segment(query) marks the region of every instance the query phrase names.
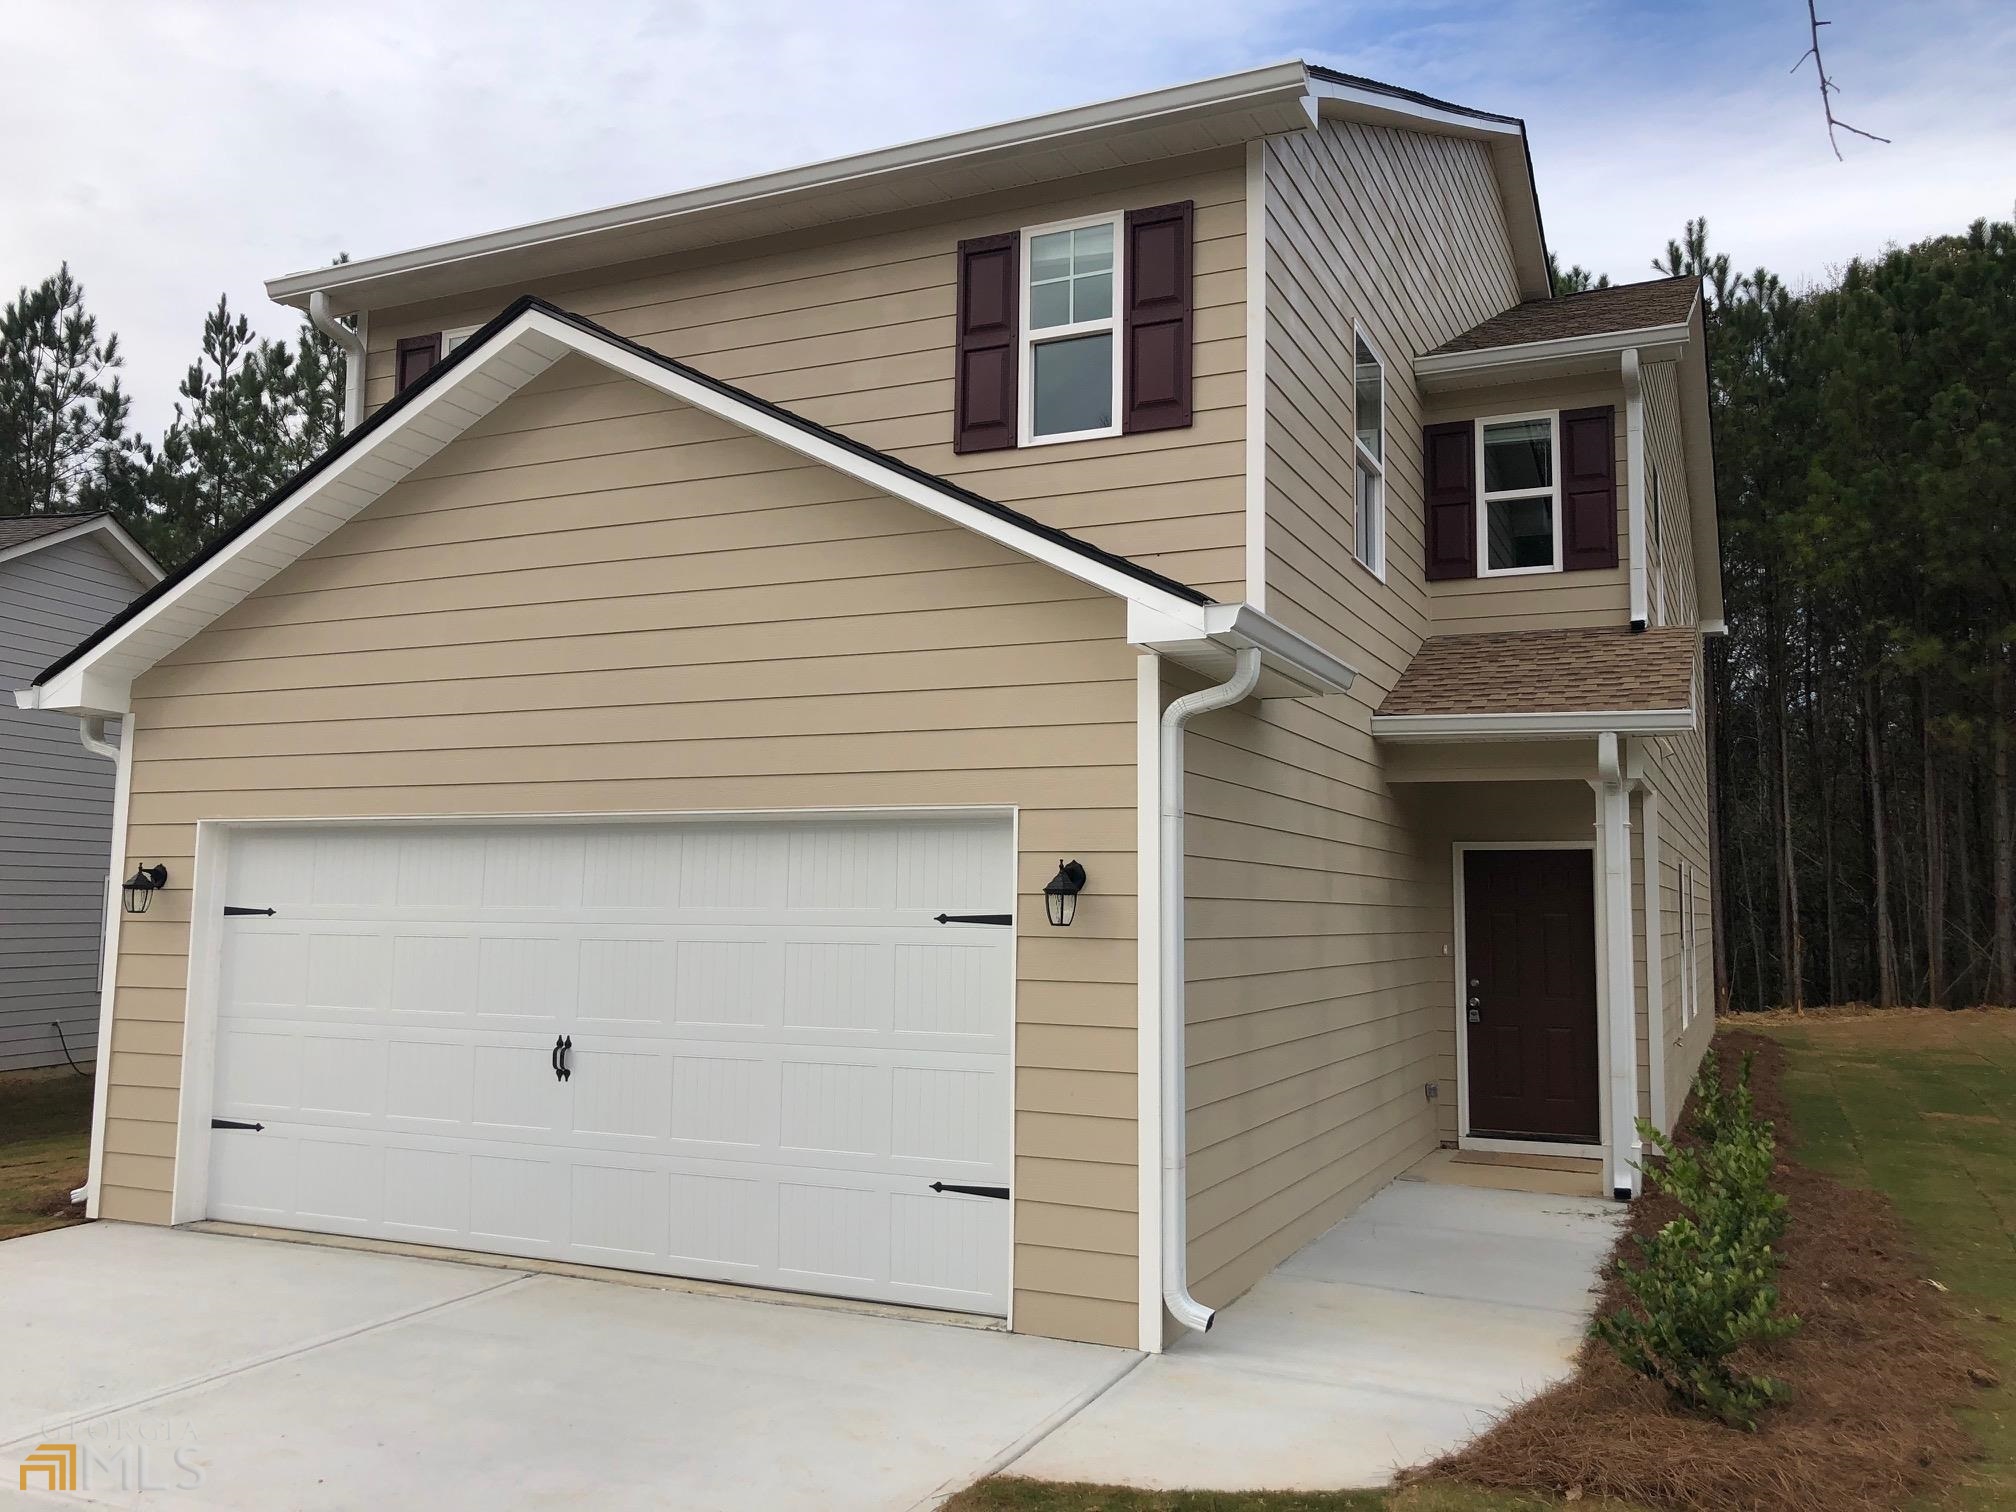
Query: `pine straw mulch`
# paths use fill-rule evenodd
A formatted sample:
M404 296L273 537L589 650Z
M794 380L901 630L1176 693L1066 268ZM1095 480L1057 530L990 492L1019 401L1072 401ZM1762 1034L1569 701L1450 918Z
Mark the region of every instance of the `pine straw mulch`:
M1628 1370L1597 1340L1584 1341L1573 1378L1512 1410L1484 1435L1417 1474L1503 1490L1610 1498L1678 1512L1891 1512L1953 1480L1976 1450L1953 1411L1994 1375L1957 1326L1884 1196L1842 1185L1804 1167L1787 1153L1793 1137L1780 1088L1787 1053L1776 1042L1754 1033L1727 1030L1716 1038L1726 1074L1733 1074L1742 1054L1755 1052L1753 1087L1759 1112L1778 1126L1779 1187L1790 1203L1780 1282L1783 1305L1804 1321L1797 1334L1739 1363L1789 1384L1791 1400L1767 1411L1757 1432L1744 1434L1670 1407L1662 1388ZM1654 1193L1632 1203L1619 1253L1637 1254L1629 1236L1651 1234L1680 1211L1670 1197ZM1602 1313L1624 1307L1628 1295L1613 1274L1600 1295Z

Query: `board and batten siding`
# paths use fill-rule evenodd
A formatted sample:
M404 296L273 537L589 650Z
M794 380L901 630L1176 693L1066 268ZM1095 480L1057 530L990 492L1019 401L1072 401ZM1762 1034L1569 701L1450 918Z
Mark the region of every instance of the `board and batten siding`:
M481 323L520 293L532 292L706 373L1231 603L1244 596L1245 223L1243 155L1234 150L1075 178L913 211L457 298L371 313L367 400L372 409L392 398L395 346L401 337ZM1065 219L1194 200L1194 421L1183 429L963 455L952 451L957 242ZM643 446L642 397L603 386L577 398L568 419L613 455Z
M168 864L172 883L151 912L122 930L103 1191L105 1216L161 1222L169 1218L195 825L203 819L1015 805L1019 809L1014 1320L1020 1330L1130 1346L1136 1340L1135 923L1135 670L1120 601L575 357L559 364L135 683L130 847ZM1071 930L1049 928L1039 894L1061 855L1079 857L1093 881Z
M1448 1042L1447 869L1385 776L1369 718L1428 632L1431 609L1421 571L1421 401L1412 384L1411 358L1518 300L1513 264L1485 147L1458 139L1326 121L1313 132L1269 140L1264 153L1267 312L1264 551L1267 611L1361 669L1353 693L1316 700L1253 702L1197 720L1187 742L1190 1268L1195 1293L1212 1305L1228 1302L1436 1144L1435 1107L1424 1094ZM1353 323L1385 359L1389 572L1384 584L1353 560Z
M123 608L144 586L110 551L89 535L34 551L0 565L0 681L7 690L0 712L0 959L0 1070L65 1065L65 1051L81 1065L94 1059L98 1032L99 960L110 858L114 763L83 749L75 715L16 709L10 691L28 685L35 675Z

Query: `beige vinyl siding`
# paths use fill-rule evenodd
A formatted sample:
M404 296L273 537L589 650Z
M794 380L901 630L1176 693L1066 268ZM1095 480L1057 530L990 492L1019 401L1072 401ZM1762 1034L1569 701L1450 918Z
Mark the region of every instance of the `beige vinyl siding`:
M1460 420L1484 420L1497 416L1608 405L1613 406L1619 566L1609 569L1446 580L1428 584L1434 634L1455 634L1624 624L1630 617L1629 487L1625 403L1621 377L1585 377L1489 387L1431 396L1424 423Z
M1265 536L1268 611L1362 669L1351 696L1249 704L1199 720L1189 740L1190 1268L1197 1295L1215 1305L1231 1299L1436 1144L1435 1106L1424 1095L1448 1043L1447 868L1385 777L1368 718L1427 632L1430 609L1420 570L1420 401L1411 382L1411 358L1518 300L1517 287L1485 148L1454 139L1325 121L1315 132L1269 140L1264 154L1267 293ZM1353 321L1385 359L1389 580L1383 584L1353 559Z
M1708 780L1709 752L1704 725L1691 734L1643 742L1641 750L1647 758L1647 783L1660 793L1662 936L1666 943L1663 990L1667 1097L1670 1116L1677 1117L1713 1032L1715 1009L1712 932L1713 879ZM1644 374L1647 463L1658 466L1661 483L1661 542L1665 624L1693 624L1699 617L1692 539L1692 504L1680 441L1680 397L1675 363L1648 364ZM1687 863L1695 896L1697 1015L1688 1025L1681 1025L1682 958L1679 867ZM1694 700L1699 711L1706 695L1705 674L1697 671Z
M878 496L626 381L604 382L584 359L568 358L137 682L129 853L166 862L172 886L121 934L103 1209L108 1218L168 1220L196 824L201 819L999 805L1019 808L1015 1319L1019 1329L1116 1344L1135 1343L1135 672L1121 603L898 501ZM1049 929L1039 895L1060 854L1080 857L1094 881L1072 930ZM631 414L628 449L605 454L576 418L587 398Z
M484 321L520 292L535 292L618 333L907 461L1231 602L1244 596L1244 154L1225 151L1095 175L802 233L612 268L532 286L373 312L369 324L368 403L373 409L392 396L394 347L400 337ZM957 245L962 238L1186 199L1195 201L1194 425L1185 429L960 456L951 450ZM564 401L565 423L601 452L628 459L649 441L636 390L591 384ZM578 444L556 433L530 442L497 438L489 465L543 465L542 448Z
M1413 358L1518 301L1518 285L1486 148L1480 143L1385 128L1326 122L1315 132L1270 140L1265 164L1267 313L1266 583L1268 612L1352 659L1382 697L1411 657L1435 611L1423 573L1421 428L1431 417L1411 375ZM1355 560L1354 329L1361 329L1385 363L1387 575L1383 584Z

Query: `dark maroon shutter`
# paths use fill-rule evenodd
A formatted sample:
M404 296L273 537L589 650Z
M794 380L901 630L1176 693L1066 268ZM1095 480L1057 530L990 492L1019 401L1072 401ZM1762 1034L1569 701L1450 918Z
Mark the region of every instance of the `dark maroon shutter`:
M1564 570L1615 568L1618 564L1614 414L1612 405L1561 412L1561 431Z
M1017 443L1017 349L1019 330L1019 232L1010 232L962 241L958 248L957 335L954 450L961 453L1013 448Z
M1128 212L1125 216L1123 430L1128 433L1187 427L1192 423L1193 202L1184 202Z
M1461 420L1424 427L1425 574L1429 580L1469 579L1477 576L1475 458L1473 422Z
M400 339L396 347L396 391L402 392L419 380L440 359L441 337L439 332Z

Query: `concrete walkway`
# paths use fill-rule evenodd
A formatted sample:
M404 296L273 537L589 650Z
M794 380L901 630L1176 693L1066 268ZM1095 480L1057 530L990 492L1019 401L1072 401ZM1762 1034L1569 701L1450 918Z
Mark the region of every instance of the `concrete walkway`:
M380 1252L120 1224L88 1224L0 1245L0 1505L315 1510L424 1505L432 1509L691 1508L714 1512L921 1512L985 1473L1226 1489L1367 1485L1467 1438L1490 1412L1560 1374L1580 1334L1592 1273L1613 1239L1614 1209L1601 1202L1401 1181L1295 1257L1224 1313L1213 1333L1158 1357L956 1326ZM83 1482L77 1497L14 1491L17 1464L41 1443L77 1443Z
M1586 1326L1597 1269L1614 1243L1621 1212L1608 1201L1405 1181L1391 1185L1224 1310L1208 1336L1190 1336L1132 1373L1013 1464L1009 1473L1053 1480L1083 1480L1153 1488L1310 1489L1382 1485L1394 1470L1432 1458L1475 1435L1494 1413L1564 1376Z

